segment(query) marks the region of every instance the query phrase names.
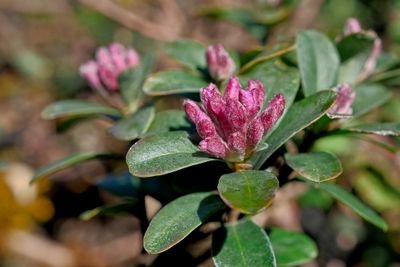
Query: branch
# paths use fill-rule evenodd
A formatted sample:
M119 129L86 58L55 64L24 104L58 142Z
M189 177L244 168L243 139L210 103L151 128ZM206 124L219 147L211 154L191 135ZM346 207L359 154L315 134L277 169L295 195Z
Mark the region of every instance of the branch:
M109 0L79 0L80 3L89 7L99 12L113 20L128 28L138 32L148 37L161 41L171 41L175 40L179 36L179 32L170 29L169 25L161 26L158 24L144 19L131 12L128 11Z

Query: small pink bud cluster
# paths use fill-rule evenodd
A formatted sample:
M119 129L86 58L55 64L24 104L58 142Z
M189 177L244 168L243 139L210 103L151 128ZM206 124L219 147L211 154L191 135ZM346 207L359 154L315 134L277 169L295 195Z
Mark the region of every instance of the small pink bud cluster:
M338 89L337 91L337 95L335 104L328 110L328 116L333 117L343 115L347 116L352 115L352 105L355 99L355 93L353 90L352 86L349 84L342 84Z
M97 90L102 91L117 92L119 88L118 76L124 71L129 68L138 65L140 60L137 52L133 49L128 49L118 43L113 43L107 47L100 47L96 52L95 59L87 62L80 67L80 74L89 82L90 86Z
M187 115L196 126L198 133L203 140L199 143L199 148L203 151L216 157L224 159L231 162L241 162L250 157L256 149L262 138L274 125L282 115L285 107L285 100L282 94L276 95L268 104L264 112L259 114L264 102L265 95L265 91L264 87L260 81L249 80L246 90L241 88L238 78L233 77L229 80L223 97L219 92L217 87L213 84L201 89L200 95L204 108L194 101L188 100L184 100L184 108Z
M216 44L207 48L206 57L209 73L212 78L217 81L222 81L227 79L231 77L234 72L236 67L234 62L224 48L222 44Z
M372 51L367 60L360 74L359 79L362 80L369 76L375 69L376 65L376 62L381 52L382 48L382 42L380 38L376 38L373 46ZM362 32L363 30L360 23L357 19L353 18L349 18L346 23L343 32L345 37L346 36L356 33ZM342 36L338 36L338 40L342 39Z

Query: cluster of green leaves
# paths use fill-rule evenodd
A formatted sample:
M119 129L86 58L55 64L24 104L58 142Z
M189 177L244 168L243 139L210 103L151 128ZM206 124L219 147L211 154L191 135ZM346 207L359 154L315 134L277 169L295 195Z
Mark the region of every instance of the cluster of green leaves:
M350 35L337 42L332 41L321 33L314 31L299 32L294 46L269 53L230 53L237 66L236 74L243 84L250 79L262 81L266 88L266 104L276 93L282 93L286 100L286 109L282 118L272 130L262 141L265 148L256 152L246 163L251 164L251 169L234 172L225 167L223 161L201 152L191 140L193 132L182 110L160 110L144 96L156 97L183 94L197 100L199 90L212 81L208 73L205 58L206 46L191 40L182 40L167 44L164 50L167 54L181 63L184 68L151 73L151 57L146 57L140 65L127 71L120 76L121 96L130 111L125 112L109 106L80 100L70 100L53 103L43 111L43 117L50 119L62 117L76 118L99 116L112 122L109 132L115 137L133 143L125 157L129 172L116 173L98 183L100 187L124 197L121 202L111 206L99 207L82 215L84 219L128 210L145 195L152 195L165 204L152 220L144 236L144 247L147 252L154 254L160 253L172 247L207 221L220 221L222 226L213 234L212 255L216 266L294 266L314 259L317 255L317 247L311 239L302 233L294 233L281 229L265 230L252 222L251 216L260 212L270 205L279 186L280 172L270 171L275 159L280 156L284 158L286 165L296 173L300 181L327 193L353 210L367 221L384 230L388 227L381 217L352 194L331 181L342 173L342 167L338 158L333 154L321 151L309 152L318 137L329 135L344 135L350 137L363 134L400 135L400 123L363 123L361 116L386 102L391 96L381 77L397 65L384 54L375 72L365 80L359 81L359 75L372 49L376 36L369 33L359 33ZM344 82L352 84L356 92L356 100L353 106L353 116L330 127L334 121L325 115L336 99L334 88ZM74 155L39 169L36 173L34 179L47 176L59 170L83 161L100 158L121 159L119 155L83 153ZM198 171L213 178L215 187L186 188L180 178L189 179ZM225 221L226 214L234 214L233 210L244 214L241 220ZM290 140L297 146L299 153L293 153L286 150L285 145ZM214 174L206 171L210 169L217 169Z

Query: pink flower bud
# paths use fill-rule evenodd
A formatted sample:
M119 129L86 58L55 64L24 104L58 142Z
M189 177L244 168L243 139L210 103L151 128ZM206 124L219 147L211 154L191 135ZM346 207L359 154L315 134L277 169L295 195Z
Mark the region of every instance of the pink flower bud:
M217 81L227 80L235 71L235 64L229 55L221 44L216 45L207 47L206 57L209 73L212 78Z
M264 129L264 133L266 133L269 131L282 115L285 108L285 100L283 95L279 94L278 94L269 102L267 107L261 116L261 119L263 123Z
M191 121L196 125L198 133L203 139L199 144L199 148L203 151L216 157L222 158L231 162L241 162L247 159L251 156L264 135L276 122L281 116L285 107L285 101L283 95L276 95L270 102L266 110L263 114L259 114L264 101L265 93L263 85L258 81L249 81L246 91L240 88L240 84L238 79L234 77L228 83L224 96L221 96L215 85L211 84L206 87L201 89L201 99L205 108L205 111L196 103L190 100L184 100L184 110Z
M92 87L98 90L103 90L105 89L111 92L117 92L119 89L119 84L118 79L119 75L127 69L136 66L139 62L139 57L135 50L131 49L127 49L119 43L113 43L107 47L100 47L96 52L95 60L91 60L80 67L80 73L89 83Z
M97 63L93 60L91 60L86 63L80 66L79 71L81 76L83 77L89 82L90 86L98 90L100 90L102 89L102 85L98 75L98 67Z
M197 130L199 134L202 138L212 137L216 135L217 135L215 127L212 121L208 115L204 112L198 104L190 100L185 100L184 103L184 108L186 113L190 119L196 126Z
M349 18L346 22L344 29L344 34L345 36L348 35L355 33L361 32L362 30L361 24L360 24L359 20L358 20L354 18Z
M353 87L349 84L342 84L337 91L336 101L334 105L329 109L327 115L331 117L336 117L342 115L352 115L352 105L355 99L355 93L352 88Z

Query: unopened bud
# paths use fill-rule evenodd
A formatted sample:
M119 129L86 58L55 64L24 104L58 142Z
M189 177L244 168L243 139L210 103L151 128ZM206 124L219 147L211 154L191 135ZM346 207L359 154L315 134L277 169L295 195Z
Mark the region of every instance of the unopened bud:
M236 67L234 62L221 44L216 45L210 46L207 49L206 56L209 73L212 78L217 81L227 80L234 72Z

